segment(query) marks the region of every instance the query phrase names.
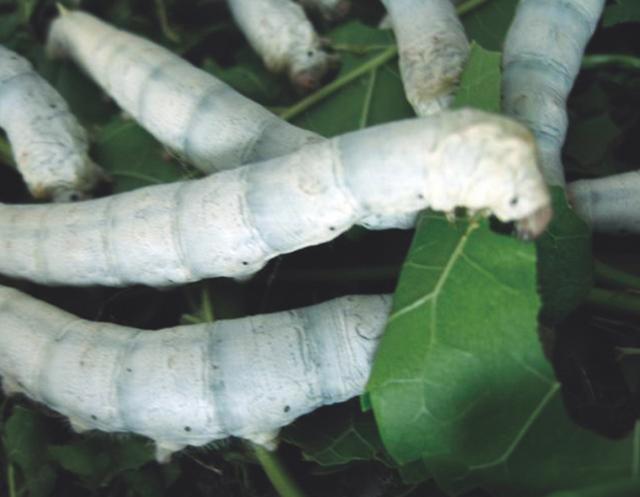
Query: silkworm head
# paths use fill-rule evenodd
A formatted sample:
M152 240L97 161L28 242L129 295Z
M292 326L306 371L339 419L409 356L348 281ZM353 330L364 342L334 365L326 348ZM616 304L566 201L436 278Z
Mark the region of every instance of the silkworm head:
M103 170L92 161L86 157L76 156L75 160L82 161L82 167L77 169L80 173L74 179L65 181L61 180L54 185L34 193L34 198L45 199L51 199L55 202L72 202L81 200L85 200L91 197L91 193L100 185L109 183L111 179Z
M302 93L308 93L318 88L323 80L327 75L338 67L339 63L337 56L325 52L318 45L310 48L298 50L292 58L289 71L290 78L297 90Z
M490 201L490 208L494 215L502 221L516 221L517 235L524 240L535 239L543 233L552 217L551 201L548 189L540 168L535 140L529 131L518 124L506 121L504 125L504 140L496 141L497 167L495 174L490 173L492 166L487 163L486 188L494 189L494 196Z
M473 211L487 210L504 222L516 221L521 238L529 239L537 237L543 232L551 218L550 196L540 169L535 141L532 135L525 127L510 119L483 113L467 113L468 123L446 138L443 148L445 160L443 166L445 184L440 187L446 189L448 196L442 206L433 205L434 208L449 211L454 207L464 207ZM464 117L465 113L459 113L458 117Z

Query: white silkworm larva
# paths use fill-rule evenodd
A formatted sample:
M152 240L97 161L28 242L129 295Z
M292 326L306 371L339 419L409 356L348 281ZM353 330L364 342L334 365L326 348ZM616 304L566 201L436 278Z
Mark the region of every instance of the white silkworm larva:
M47 45L50 54L70 57L77 63L127 112L160 141L205 172L233 168L241 164L263 160L286 154L308 143L321 140L318 135L291 125L240 94L210 74L193 66L164 48L140 37L117 29L86 13L75 11L64 13L54 20L50 28Z
M68 417L75 431L96 429L108 432L134 432L155 440L159 460L166 460L170 454L188 445L199 446L231 436L241 437L272 448L279 429L320 406L344 401L362 393L370 372L373 356L387 319L391 298L384 295L342 297L307 308L198 325L181 326L154 331L145 331L112 324L86 321L10 288L0 286L0 374L7 393L19 392Z
M568 185L568 194L572 204L578 213L598 232L622 234L627 233L640 234L640 170L597 179L579 180Z
M551 216L549 193L539 170L533 137L527 129L511 119L475 110L458 110L427 118L402 121L365 129L308 146L290 155L215 174L199 180L153 186L101 199L52 207L0 205L0 273L48 284L123 286L138 283L154 286L172 285L218 276L245 277L256 272L272 257L331 240L362 219L376 214L390 216L413 213L425 208L451 212L457 207L492 213L505 222L515 220L523 237L540 235Z
M296 0L306 8L312 10L317 10L326 20L337 20L345 17L348 13L352 3L348 0Z
M389 13L391 22L398 45L401 75L407 98L418 116L424 116L434 114L448 107L452 99L452 94L456 87L468 56L469 44L452 2L448 0L382 0Z
M33 196L39 199L53 199L57 201L67 201L86 197L99 181L105 179L107 175L88 157L88 145L85 132L70 111L66 103L54 88L35 72L31 64L24 58L0 45L0 125L6 132L12 148L16 164Z
M188 159L205 172L212 172L216 169L232 169L245 163L268 159L292 152L307 143L322 141L321 137L283 121L259 105L242 96L212 76L194 67L163 48L133 35L117 30L88 14L80 12L67 12L54 22L49 34L48 47L50 52L67 54L77 62L128 112L159 140ZM400 216L372 216L362 220L362 224L371 229L412 228L416 215Z
M566 101L578 73L585 47L594 32L606 0L520 0L515 17L507 35L504 45L502 91L504 112L522 121L534 132L540 149L542 170L549 184L564 186L565 181L561 155L568 124Z
M320 38L307 18L301 6L290 0L226 0L235 21L253 48L262 58L267 68L274 73L286 72L294 85L301 91L309 91L317 88L325 74L337 64L337 59L323 51Z

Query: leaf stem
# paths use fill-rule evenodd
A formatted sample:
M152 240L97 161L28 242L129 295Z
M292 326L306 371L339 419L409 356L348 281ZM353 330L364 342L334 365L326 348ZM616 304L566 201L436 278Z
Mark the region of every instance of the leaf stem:
M324 86L314 93L303 99L280 113L280 117L285 120L291 120L348 84L352 82L368 72L377 68L383 65L397 56L398 50L396 45L392 45L383 50L377 55L348 73ZM488 2L490 0L468 0L457 8L458 15L463 15Z
M215 318L211 301L209 287L204 283L202 289L201 295L202 315L202 320L205 322L210 323L214 322Z
M488 2L490 0L469 0L458 6L456 10L458 15L459 16L463 16L468 13L477 8Z
M640 290L640 276L627 273L602 262L596 260L594 263L594 276L597 282L606 286L610 286L615 288L630 289L636 289Z
M640 317L640 296L631 294L598 288L593 288L587 297L586 302L591 305L597 308L608 311L620 312L624 314Z
M9 165L15 167L15 163L13 157L11 147L8 142L4 139L0 137L0 161Z
M596 69L608 66L618 66L629 69L640 70L640 58L634 56L621 54L598 54L594 55L589 55L584 57L582 63L582 69Z
M359 125L361 129L366 127L369 116L372 99L375 86L376 78L378 69L374 68L371 72L370 75L366 93L364 98L364 102Z
M363 75L393 59L398 53L396 45L391 45L379 54L350 72L324 86L317 91L288 108L279 115L283 120L290 120L296 117L335 92Z
M255 455L267 476L275 489L281 497L305 497L305 494L292 477L277 455L275 451L270 451L259 445L253 444Z
M15 469L13 463L8 463L7 470L7 475L8 493L9 497L16 497L17 495L16 491L15 476Z
M155 0L155 9L158 20L160 24L161 30L164 36L171 41L175 43L180 42L179 37L175 31L171 27L169 23L165 4L163 0Z

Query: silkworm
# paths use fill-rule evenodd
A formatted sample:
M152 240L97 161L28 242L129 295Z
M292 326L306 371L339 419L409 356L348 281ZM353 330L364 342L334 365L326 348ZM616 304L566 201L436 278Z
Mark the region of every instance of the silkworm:
M640 233L640 171L634 171L597 179L579 180L568 185L567 191L572 204L578 213L598 232L623 234L628 233Z
M15 162L33 196L39 199L53 199L57 201L67 201L86 197L98 182L106 178L105 173L88 157L88 144L84 130L71 113L66 103L56 90L39 75L28 61L14 52L0 45L0 125L6 132L11 145Z
M306 92L317 88L328 71L337 64L337 59L323 50L320 39L301 7L292 0L226 0L235 21L253 48L261 56L268 70L278 73L286 72L294 85L300 90Z
M64 13L53 21L48 34L47 49L52 56L69 56L128 113L161 142L205 172L233 168L241 164L263 160L289 153L308 143L321 140L318 135L291 125L240 94L210 74L193 66L164 48L142 38L115 28L86 13L75 11Z
M585 47L594 31L606 0L521 0L504 44L502 91L504 112L522 121L534 132L540 149L542 171L550 184L564 186L565 181L561 158L561 150L565 140L568 123L566 101L579 70Z
M413 119L372 127L307 146L290 155L217 173L203 179L152 186L102 199L52 207L0 205L0 273L48 284L123 286L138 283L154 286L173 285L217 276L244 277L255 273L274 256L329 241L366 217L410 215L426 207L452 213L456 207L492 213L504 221L516 220L523 237L538 236L544 229L551 215L547 188L537 166L536 150L530 131L511 119L470 109L442 113L431 118Z
M336 20L344 18L349 12L351 5L350 0L298 0L298 2L306 8L312 10L317 10L326 20Z
M369 374L374 352L385 325L391 298L384 295L342 297L307 308L198 325L180 326L154 331L147 331L111 324L86 321L10 288L0 286L0 371L5 392L19 392L68 417L76 432L94 429L110 432L132 432L154 439L160 461L188 445L199 446L231 436L240 437L268 447L273 446L279 429L318 407L344 401L363 392Z
M452 99L452 93L456 87L468 56L469 44L452 2L448 0L382 0L389 13L391 23L398 43L400 71L407 98L417 115L422 116L434 114L448 107Z

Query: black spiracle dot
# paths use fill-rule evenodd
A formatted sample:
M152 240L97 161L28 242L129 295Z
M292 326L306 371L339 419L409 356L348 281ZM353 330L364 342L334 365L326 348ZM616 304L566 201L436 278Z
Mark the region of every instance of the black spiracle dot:
M96 421L98 419L96 415L92 414L90 415L92 416L90 416L92 420Z
M515 196L510 199L510 205L512 206L516 206L518 204L519 200L520 199L516 196Z
M128 373L132 373L132 369L130 368L126 368L126 370Z
M421 193L420 192L417 196L418 199L423 200L424 200L424 195Z
M244 266L248 266L249 265L248 261L242 261L242 265Z
M283 410L286 413L290 411L290 406L288 405L286 405Z
M329 230L333 232L334 231L337 229L333 226L331 226L330 225Z
M184 429L185 432L191 432L191 427L189 426L185 426Z

